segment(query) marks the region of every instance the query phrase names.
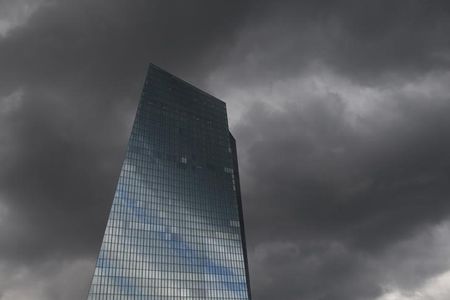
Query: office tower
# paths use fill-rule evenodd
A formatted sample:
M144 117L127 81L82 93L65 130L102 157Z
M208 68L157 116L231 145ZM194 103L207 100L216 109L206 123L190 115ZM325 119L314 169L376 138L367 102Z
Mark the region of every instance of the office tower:
M92 299L250 299L250 293L235 141L229 132L225 103L155 66L150 64L136 115L109 216L88 297Z

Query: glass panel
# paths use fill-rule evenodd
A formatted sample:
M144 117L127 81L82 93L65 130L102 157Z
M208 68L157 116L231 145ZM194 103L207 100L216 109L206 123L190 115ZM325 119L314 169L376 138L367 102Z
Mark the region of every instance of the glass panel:
M239 190L235 189L238 179L234 141L229 135L225 103L156 67L151 64L147 77L130 138L125 160L123 164L89 294L90 299L249 299L245 251Z

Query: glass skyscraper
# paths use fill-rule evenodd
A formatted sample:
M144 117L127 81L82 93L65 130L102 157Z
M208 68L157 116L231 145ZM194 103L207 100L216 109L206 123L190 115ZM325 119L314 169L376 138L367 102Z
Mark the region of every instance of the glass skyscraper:
M112 299L156 299L160 300L179 299L251 299L243 222L235 141L229 132L225 103L155 66L150 65L136 115L102 243L88 297L89 300Z

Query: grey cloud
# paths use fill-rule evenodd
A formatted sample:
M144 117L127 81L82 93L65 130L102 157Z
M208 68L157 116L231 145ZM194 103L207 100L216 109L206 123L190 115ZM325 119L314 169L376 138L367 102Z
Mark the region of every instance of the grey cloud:
M251 93L258 88L299 76L316 76L314 67L321 66L361 88L396 89L399 84L448 70L449 50L447 35L450 25L448 4L444 1L339 1L212 2L208 1L43 1L36 11L0 38L0 263L8 262L8 268L0 268L0 299L17 292L27 296L27 286L40 285L43 299L78 299L88 287L90 263L77 264L79 260L92 262L97 252L147 65L150 61L203 88L213 80L220 93L237 88ZM408 277L407 259L419 259L424 243L412 244L411 249L397 249L395 244L419 235L448 217L449 139L449 99L445 92L436 99L426 99L401 91L377 105L374 114L358 120L356 126L348 120L348 100L338 92L314 99L299 90L286 102L270 99L277 107L242 99L245 110L233 129L240 150L241 174L255 299L373 299L382 292L383 272L397 266L404 272L392 272L389 278L407 289L446 269L436 263L443 255L432 261L425 261L413 280ZM61 277L80 287L66 294L61 289L66 283L56 280L64 265L70 270ZM20 284L1 280L5 274L19 274L22 269L28 274Z
M3 198L8 208L18 216L8 228L16 228L16 236L3 231L1 243L3 259L19 258L25 262L30 258L39 259L58 253L62 255L92 253L98 243L104 226L108 205L111 201L116 180L124 152L131 123L148 62L152 60L180 73L188 72L195 82L196 73L208 67L205 53L210 48L220 49L231 38L241 16L240 8L245 4L212 5L208 2L187 3L180 1L175 3L139 1L131 3L124 1L64 1L45 3L28 21L28 25L16 27L0 43L0 79L2 83L1 96L6 97L17 91L22 91L19 108L5 116L3 130L4 144L10 149L1 157L6 163L0 174Z
M59 299L83 299L87 294L86 287L89 283L90 277L86 275L94 262L89 260L77 259L76 260L50 261L43 262L33 268L18 268L14 265L4 264L0 264L0 299L9 300L24 300L31 299L36 300Z
M359 119L358 124L371 124L363 129L350 122L348 105L339 95L331 94L324 98L302 99L300 103L290 102L281 109L275 111L260 103L255 104L233 130L238 141L246 141L240 152L243 191L246 207L248 236L254 252L265 251L264 245L288 243L292 252L284 253L285 249L273 251L273 255L252 264L258 270L255 290L258 299L272 299L274 295L285 295L286 299L373 299L381 294L382 272L387 272L401 260L385 266L384 254L398 241L409 239L449 218L450 214L448 178L450 173L448 118L450 99L437 100L431 105L429 99L417 99L401 93L379 105L376 112ZM425 263L418 277L424 278L443 271L439 265L443 261L438 260ZM271 270L269 285L259 281L261 269ZM308 269L310 255L318 265L312 270ZM404 259L416 250L402 249ZM321 245L312 250L307 250L310 245ZM382 115L393 114L389 121Z
M275 80L296 76L300 73L308 74L315 65L324 65L347 77L366 85L375 86L381 82L385 83L400 80L411 80L425 72L433 70L448 70L450 45L446 37L450 29L450 8L446 1L324 1L287 1L285 2L273 2L244 27L235 46L228 54L229 63L221 65L226 71L226 79L234 85L246 85L250 83L260 83L264 79L266 85Z
M280 296L287 300L302 299L373 299L381 293L381 287L373 283L379 279L365 256L352 249L348 249L339 243L328 240L298 241L285 243L262 244L253 254L255 258L251 261L253 268L253 279L254 293L257 299L272 299Z
M376 255L370 255L334 239L312 239L290 240L285 242L269 241L265 243L261 243L252 251L251 259L254 293L257 299L270 299L281 296L286 299L376 299L387 290L391 289L408 293L417 289L424 283L424 278L433 278L448 270L448 255L449 245L447 235L449 227L447 222L438 226L426 228L416 235L395 242L384 251Z
M358 131L347 122L344 103L331 94L329 99L302 100L303 107L292 103L286 106L283 111L274 112L255 107L249 110L245 125L235 127L236 137L247 142L242 168L245 173L244 191L252 201L248 213L256 219L251 222L256 227L263 226L267 214L278 219L275 224L286 227L268 229L276 231L266 236L289 237L289 234L298 234L298 229L313 235L329 234L348 238L362 247L373 249L407 230L411 230L414 224L432 220L436 222L447 216L450 208L447 199L449 192L447 183L450 163L448 154L450 145L448 141L450 125L447 116L450 108L448 99L432 106L425 101L409 99L404 102L392 98L389 102L398 102L397 117L388 123L378 115L373 115L360 122L371 122L370 131ZM255 234L264 234L260 229ZM388 104L386 110L393 109Z
M245 4L212 5L207 2L186 2L178 1L170 4L163 1L136 1L131 4L125 1L64 1L60 3L49 2L31 17L27 26L16 28L13 34L1 41L2 83L27 82L47 84L52 81L55 86L69 88L79 84L90 92L105 92L109 90L119 97L125 88L129 87L130 82L141 83L145 67L149 60L179 73L189 73L191 78L195 81L195 71L209 68L215 61L207 55L210 48L214 48L214 53L218 56L233 36L234 31L243 17L241 12Z

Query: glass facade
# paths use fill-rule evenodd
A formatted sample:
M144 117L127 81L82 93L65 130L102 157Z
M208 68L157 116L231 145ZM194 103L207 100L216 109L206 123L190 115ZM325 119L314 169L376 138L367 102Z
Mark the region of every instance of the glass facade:
M88 296L89 300L110 299L250 299L248 272L237 163L235 141L229 132L225 103L160 69L154 65L150 65L126 153Z

